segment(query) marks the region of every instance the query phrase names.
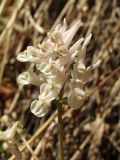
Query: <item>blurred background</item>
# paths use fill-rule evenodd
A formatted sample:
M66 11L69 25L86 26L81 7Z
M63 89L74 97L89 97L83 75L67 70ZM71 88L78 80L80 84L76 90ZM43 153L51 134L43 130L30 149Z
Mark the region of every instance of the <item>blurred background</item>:
M16 55L25 49L29 45L37 46L37 44L42 42L46 37L48 31L52 31L57 24L61 23L65 17L69 27L76 20L81 19L84 24L79 30L73 41L74 42L80 37L85 36L92 32L92 39L87 49L86 65L90 65L98 59L102 60L101 65L94 71L90 80L86 87L90 95L81 108L74 110L68 106L64 107L63 112L64 145L64 152L65 160L120 160L120 0L58 0L0 0L0 118L4 115L8 115L10 124L16 121L20 121L21 124L25 131L24 139L19 137L14 139L14 144L19 149L22 154L22 160L58 160L58 147L57 112L54 103L53 103L48 115L42 118L35 117L30 111L30 104L32 100L36 99L39 94L39 88L31 85L25 86L19 86L16 81L17 76L22 72L29 68L29 63L27 64L21 63L16 60ZM11 160L15 158L8 149L0 153L0 160Z

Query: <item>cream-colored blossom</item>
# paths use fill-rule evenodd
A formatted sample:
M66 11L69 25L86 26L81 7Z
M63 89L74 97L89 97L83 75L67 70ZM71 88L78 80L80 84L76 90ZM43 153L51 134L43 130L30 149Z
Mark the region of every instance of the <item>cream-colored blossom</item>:
M50 101L45 100L47 99L43 99L39 97L39 100L34 100L31 104L31 105L30 109L32 113L38 117L41 117L47 114L49 110L50 102Z
M12 127L7 129L4 131L0 131L0 140L6 140L4 141L8 140L11 140L14 136L16 132L19 122L15 122Z
M32 72L26 71L28 72L24 72L19 75L17 80L18 82L19 83L24 85L33 84L39 86L40 84L44 79L42 75L39 75L39 76Z
M82 106L85 98L85 93L83 89L84 88L74 88L76 89L72 90L68 96L68 105L69 105L74 108L78 108Z
M99 62L87 67L85 66L86 48L89 43L91 39L91 33L88 37L79 39L76 43L71 46L71 43L76 33L83 24L80 20L76 21L68 30L67 24L65 18L62 25L58 24L53 31L47 34L48 38L36 47L28 46L26 50L17 55L17 59L22 62L32 62L33 67L37 69L37 75L34 70L22 73L18 78L19 82L25 85L30 83L36 85L40 85L40 95L38 96L38 100L34 100L31 104L31 112L37 116L41 117L48 113L52 100L56 99L59 95L60 91L62 88L64 83L69 81L69 86L67 83L69 90L67 93L69 106L74 107L80 107L83 103L86 96L84 89L84 84L88 82L89 78L91 75L91 70L96 68L99 64Z

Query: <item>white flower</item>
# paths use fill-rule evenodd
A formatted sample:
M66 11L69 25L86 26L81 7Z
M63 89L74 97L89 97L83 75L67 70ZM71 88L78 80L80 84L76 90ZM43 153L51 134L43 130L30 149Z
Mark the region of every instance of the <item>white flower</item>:
M48 101L39 97L39 100L35 100L31 103L31 107L30 108L32 113L38 117L41 117L47 114L49 110L50 102L51 101Z
M78 30L83 24L79 19L70 29L66 30L67 29L67 25L65 20L64 19L64 23L62 27L57 26L56 29L60 36L59 37L61 40L62 38L63 44L65 44L66 47L70 47L68 46L70 45L72 40L74 36Z
M48 62L41 62L41 63L36 65L36 68L46 76L49 77L54 77L58 74L56 73L63 71L62 67L63 69L63 66L60 66L59 60L53 60L50 58Z
M21 73L18 77L17 81L19 81L17 82L24 85L33 84L39 86L41 81L43 81L42 74L41 76L37 76L35 73L29 72L25 72Z
M101 64L101 60L98 60L86 69L89 71L90 69L90 71L95 69Z
M80 62L85 64L86 50L87 46L89 43L91 39L92 35L91 33L89 36L85 38L82 46L81 45L79 52L80 50L80 53L76 61L76 62Z
M0 131L0 140L6 140L4 141L8 140L11 140L14 136L16 132L19 122L15 122L12 127L7 129L4 131Z
M40 100L36 100L31 103L31 112L37 116L37 117L41 117L48 113L50 107L51 101L55 99L58 95L60 91L61 87L61 84L58 84L52 81L48 83L43 83L40 87L40 94L38 98Z
M59 93L61 88L61 84L58 84L52 81L48 83L43 83L40 87L40 96L38 97L42 97L44 100L44 96L47 100L51 100L50 101L54 99L58 96Z
M75 63L73 70L71 72L72 78L75 79L79 79L80 82L84 85L89 79L91 75L91 70L88 70L83 63L77 63L76 65Z
M71 28L64 33L64 38L65 36L64 40L64 44L65 43L68 48L69 46L70 45L72 40L74 36L78 30L83 24L79 19Z
M71 92L70 93L68 96L68 105L74 108L78 108L83 104L85 97L85 93L83 89L81 88L76 88Z
M34 53L30 52L30 50L25 50L25 51L18 54L17 56L17 60L21 61L22 62L28 62L26 61L32 62L36 61L40 59L40 57L39 57Z
M69 50L70 54L72 54L81 47L81 44L84 40L84 38L80 38L73 46L71 46Z
M81 21L79 20L75 23L68 29L67 28L67 24L65 19L64 18L63 25L58 24L53 32L47 34L48 36L47 40L41 43L43 44L38 44L38 47L28 46L26 50L17 55L17 59L20 61L25 62L32 62L34 70L36 71L30 70L29 72L25 72L21 74L18 78L19 82L25 85L31 83L40 86L40 95L38 96L38 100L33 101L31 105L31 112L37 116L40 117L44 116L49 110L51 103L51 101L57 98L64 84L64 83L69 82L69 85L65 83L65 87L69 89L67 92L68 98L68 104L72 107L78 107L82 105L86 96L83 87L84 89L84 84L88 82L88 80L91 75L91 70L97 67L99 64L98 62L88 67L85 66L85 64L86 48L90 41L92 35L91 34L87 37L84 39L83 37L79 39L76 43L71 46L70 45L75 35L79 28L83 25ZM68 76L71 74L72 77Z

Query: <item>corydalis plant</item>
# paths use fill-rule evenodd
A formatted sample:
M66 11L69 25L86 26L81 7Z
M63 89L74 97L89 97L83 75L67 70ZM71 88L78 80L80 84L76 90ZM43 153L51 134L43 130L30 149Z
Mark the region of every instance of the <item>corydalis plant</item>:
M79 20L73 25L68 29L67 28L66 20L64 20L62 25L57 25L53 32L47 34L48 38L42 44L38 44L38 47L28 46L26 50L22 52L17 55L17 60L24 62L31 62L33 67L38 71L36 72L32 69L26 72L21 73L18 78L18 82L24 85L30 84L30 83L35 85L40 86L40 95L38 96L38 100L34 100L31 104L31 112L37 116L37 117L41 117L45 115L49 110L52 101L58 97L62 87L65 85L66 90L64 90L64 94L66 98L67 96L68 105L75 108L81 106L86 96L84 88L84 85L88 80L91 74L91 70L97 67L100 61L98 61L94 64L88 67L85 66L86 48L90 41L92 35L91 34L86 38L80 38L76 43L71 46L70 45L74 36L80 27L84 24Z
M20 125L20 123L21 122L17 121L12 124L11 125L10 120L8 116L7 115L3 115L0 119L0 123L1 129L3 129L5 126L6 130L1 130L0 131L0 152L3 152L7 150L13 155L13 154L15 155L17 160L21 160L22 159L22 155L17 146L17 142L15 141L19 138L17 137L22 135L21 134L23 131Z

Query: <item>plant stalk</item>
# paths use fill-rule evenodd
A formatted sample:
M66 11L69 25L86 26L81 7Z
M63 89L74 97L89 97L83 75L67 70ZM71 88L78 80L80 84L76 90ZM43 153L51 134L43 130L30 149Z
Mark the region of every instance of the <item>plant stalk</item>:
M62 117L62 105L59 105L58 110L58 133L59 147L59 160L64 160L64 152L63 139L63 130Z

